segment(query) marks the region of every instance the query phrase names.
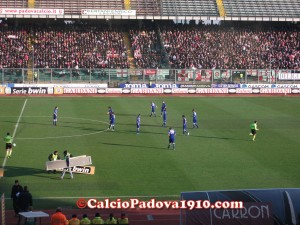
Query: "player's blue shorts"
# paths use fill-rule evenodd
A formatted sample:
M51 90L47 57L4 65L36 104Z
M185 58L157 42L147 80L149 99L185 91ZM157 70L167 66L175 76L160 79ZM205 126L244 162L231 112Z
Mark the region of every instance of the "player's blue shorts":
M197 123L197 119L193 119L193 123Z
M53 114L53 119L57 119L57 115Z
M137 128L140 128L140 124L136 124Z
M175 143L175 138L169 138L169 143Z

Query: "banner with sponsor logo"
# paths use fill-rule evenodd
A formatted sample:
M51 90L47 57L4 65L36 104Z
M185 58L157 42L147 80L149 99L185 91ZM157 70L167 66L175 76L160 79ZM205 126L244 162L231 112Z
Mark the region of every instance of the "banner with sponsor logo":
M188 94L189 93L189 89L187 88L173 88L172 91L173 94Z
M272 86L272 84L241 84L241 88L271 88Z
M240 202L243 206L242 208L225 208L209 207L206 209L191 209L193 210L185 209L181 210L181 224L184 225L225 225L284 225L288 224L292 225L296 225L300 223L300 191L299 187L294 189L263 189L218 191L196 192L187 192L181 193L181 200L187 201L191 200L196 201L206 201L210 206L214 206L216 202L226 202L229 204L234 203L233 206L240 206Z
M6 87L4 86L0 86L0 95L6 94L5 93L5 91Z
M70 168L73 174L74 173L78 173L83 174L94 175L95 173L95 167L93 166L73 166L75 167L70 167ZM63 171L63 169L58 169L58 171ZM69 169L66 170L69 171Z
M291 93L291 89L289 88L270 88L272 89L268 88L260 88L260 94L289 94Z
M240 84L211 84L211 87L214 88L240 88Z
M38 94L48 94L48 88L44 88L40 87L39 88L31 87L33 88L28 87L30 88L13 87L12 89L11 87L11 94L33 94L31 95Z
M189 88L188 90L188 94L196 94L196 88Z
M299 71L292 73L292 71L290 70L280 70L278 75L278 79L281 80L300 80L300 71Z
M0 14L13 15L64 15L64 9L59 9L33 8L0 8Z
M151 88L178 88L181 86L179 84L165 83L161 84L153 84L152 83Z
M300 93L300 89L292 88L291 89L291 93L294 94L299 94Z
M211 84L182 84L181 83L180 88L211 88Z
M64 94L96 94L98 93L98 89L96 88L64 88L63 91Z
M122 89L120 88L107 88L106 91L107 94L122 94Z
M149 88L149 85L147 84L143 84L135 83L137 84L133 83L122 83L118 85L120 86L118 87L123 88Z
M300 84L273 84L272 83L271 88L300 88Z
M133 88L135 89L131 89L131 93L134 94L162 94L164 93L164 89L162 88Z
M236 93L239 94L252 94L252 88L236 88Z
M63 87L57 86L55 87L54 88L54 95L62 95L63 93Z
M228 88L196 88L196 93L199 94L228 94Z
M98 88L97 91L98 94L106 94L106 89L102 88Z
M122 90L122 94L130 94L131 93L131 89L127 89L125 88L123 89Z
M121 16L135 16L136 14L136 10L110 10L92 9L82 9L81 11L81 15L101 15L112 16L116 15Z

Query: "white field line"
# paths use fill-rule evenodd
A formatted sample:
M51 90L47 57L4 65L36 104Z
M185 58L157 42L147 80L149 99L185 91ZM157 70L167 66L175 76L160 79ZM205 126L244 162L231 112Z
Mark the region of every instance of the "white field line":
M19 123L23 114L25 107L27 103L27 99L26 99L23 105L21 112L19 116L13 132L12 137L14 138L15 135L18 127L19 125ZM5 164L6 166L7 158L5 157L3 162L2 164L2 168L4 171ZM0 178L1 180L1 176Z
M16 139L21 140L37 140L54 139L59 139L66 138L79 137L93 135L105 132L109 130L108 127L107 129L90 133L82 134L69 135L63 136L38 137L33 137L23 138L21 137ZM78 120L89 121L105 124L107 124L108 126L109 123L102 121L90 119L81 118L67 117L59 117L61 118ZM50 116L23 116L27 118L28 117L41 118L48 117Z

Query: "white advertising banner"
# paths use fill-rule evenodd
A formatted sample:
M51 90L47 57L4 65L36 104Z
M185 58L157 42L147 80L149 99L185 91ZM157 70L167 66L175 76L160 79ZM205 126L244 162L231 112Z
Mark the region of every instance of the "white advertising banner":
M196 88L196 93L199 94L228 94L228 88Z
M252 94L252 88L237 88L236 91L237 94Z
M260 91L261 94L287 94L291 93L291 89L289 88L275 88L271 89L267 88L261 88Z
M59 9L33 8L0 8L0 14L13 15L64 15L64 9Z
M98 93L98 89L96 88L64 88L64 89L63 93L66 94L96 94Z
M135 16L136 14L136 10L110 10L92 9L82 9L81 11L81 15L99 15L116 16L114 15L123 16Z
M107 94L122 94L122 88L107 88L106 91Z
M138 88L134 89L131 89L131 93L134 94L162 94L164 93L164 89L162 88Z
M281 70L278 75L278 79L281 80L300 80L300 73L292 73L291 71L287 71Z

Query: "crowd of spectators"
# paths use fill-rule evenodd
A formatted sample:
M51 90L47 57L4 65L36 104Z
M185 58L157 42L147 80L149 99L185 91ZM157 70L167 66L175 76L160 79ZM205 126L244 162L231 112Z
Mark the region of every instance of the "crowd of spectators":
M17 30L9 29L6 25L2 25L0 28L0 68L22 68L27 67L28 62L29 58L29 50L28 39L29 35L28 31L23 29Z
M179 68L228 69L292 69L299 68L300 64L300 32L291 30L264 30L256 31L255 29L232 27L210 26L179 26L181 27L166 28L161 32L164 46L169 56L169 61L171 68Z
M58 207L56 211L51 217L51 225L58 225L56 224L65 225L87 225L108 224L129 224L129 220L125 213L122 213L120 218L115 217L113 213L110 213L109 217L105 219L99 214L101 213L96 213L93 217L93 219L90 219L87 214L83 214L81 219L76 216L78 215L74 214L73 214L71 219L68 220L66 215L62 212L62 208Z
M48 26L42 26L28 25L16 27L10 26L2 26L0 36L0 68L24 68L28 67L30 57L34 63L33 67L40 68L73 68L77 69L82 68L128 68L127 51L124 41L123 31L115 31L105 27L92 24L70 24L72 25Z
M64 29L51 29L43 28L39 29L34 32L34 45L35 67L40 68L79 68L128 68L127 55L127 50L124 41L123 33L115 31L104 31L100 30L96 27L67 27Z
M133 53L136 67L139 68L155 68L160 67L161 61L161 48L158 33L154 30L147 30L143 29L143 30L139 29L133 30L133 29L129 31L130 36L131 46L131 50Z
M130 43L136 68L162 68L162 56L165 52L169 58L169 63L167 67L181 69L191 68L202 69L300 69L300 34L299 30L283 28L279 29L246 27L211 25L207 26L201 25L170 25L165 27L159 32L156 26L141 29L131 26L129 32ZM122 31L115 27L115 29L97 24L87 23L79 24L40 25L24 24L17 27L10 25L0 26L0 68L24 68L29 67L29 62L34 62L33 66L37 68L69 68L73 69L90 68L113 68L124 69L129 68L127 49L124 39L127 29Z

